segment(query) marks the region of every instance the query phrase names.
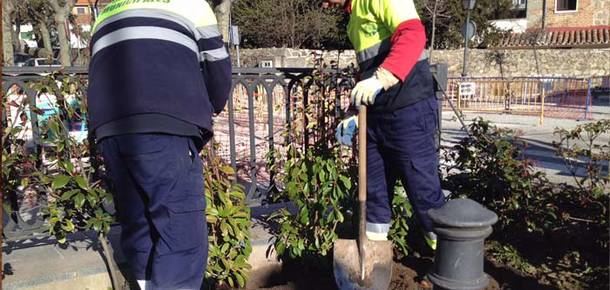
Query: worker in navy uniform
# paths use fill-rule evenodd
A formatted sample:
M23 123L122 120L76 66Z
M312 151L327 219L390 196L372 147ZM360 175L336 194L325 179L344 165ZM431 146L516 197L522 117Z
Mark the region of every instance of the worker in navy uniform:
M101 152L108 175L121 228L121 247L141 289L200 289L206 268L208 248L202 161L198 155L202 147L212 136L212 116L222 111L229 96L231 85L231 62L212 10L205 0L175 0L135 1L115 0L105 7L94 25L91 46L88 99L90 118L90 127Z

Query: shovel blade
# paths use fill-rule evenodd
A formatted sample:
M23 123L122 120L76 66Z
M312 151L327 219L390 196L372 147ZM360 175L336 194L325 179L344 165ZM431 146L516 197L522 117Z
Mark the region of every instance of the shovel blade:
M364 246L365 258L365 277L364 282L361 278L361 268L360 255L356 240L340 239L334 243L333 264L334 275L337 286L339 290L366 289L383 290L388 289L390 284L392 275L393 253L392 243L389 241L366 241Z

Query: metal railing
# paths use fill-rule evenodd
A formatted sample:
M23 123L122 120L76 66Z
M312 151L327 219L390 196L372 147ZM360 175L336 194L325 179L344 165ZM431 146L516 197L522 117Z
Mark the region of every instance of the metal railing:
M235 69L233 75L232 94L228 101L226 110L214 119L215 142L220 144L217 153L235 168L238 182L246 185L249 204L260 203L270 191L279 190L275 174L269 169L275 161L266 158L269 151L282 150L289 142L304 145L314 143L318 135L317 130L323 127L308 128L305 108L312 104L314 109L319 109L320 97L333 97L334 115L328 116L328 124L332 124L334 119L342 117L343 112L349 105L348 91L353 85L353 80L348 74L335 70L328 70L325 78L313 77L314 70L307 68L292 69ZM40 104L43 95L35 89L33 85L44 80L53 70L46 68L4 68L2 82L5 94L15 94L20 88L28 104ZM12 231L6 238L15 240L40 231L43 223L39 220L27 221L21 218L19 214L32 215L28 212L21 213L18 208L15 213L17 218L5 218L5 231ZM38 113L30 113L31 133L30 137L36 145L33 149L37 156L39 166L44 166ZM58 80L65 76L77 77L87 82L87 68L64 68L58 76ZM284 133L285 129L290 129L298 123L303 130L297 139ZM3 110L3 120L6 124L7 110ZM10 116L14 123L17 116ZM331 130L328 125L324 130Z
M447 90L448 96L457 106L460 111L489 112L506 112L516 114L538 115L541 123L547 117L575 119L590 119L591 90L594 86L594 82L604 86L602 78L573 78L551 77L524 77L504 78L480 77L478 78L450 78Z
M220 144L217 153L235 169L238 181L246 186L250 204L259 204L270 191L281 190L281 183L277 179L277 173L270 169L277 162L268 153L274 151L282 151L290 143L305 146L318 142L325 131L332 130L331 126L337 118L341 118L349 105L348 91L355 85L351 74L334 69L327 71L328 75L322 78L312 75L319 72L309 68L280 68L276 69L234 69L232 91L225 111L214 118L215 142ZM446 71L433 66L433 72L441 78L439 82L447 88L447 95L461 110L500 111L559 116L567 111L586 116L591 94L590 87L603 87L606 79L526 78L501 79L489 78L446 79ZM22 88L30 103L35 105L40 94L30 85L44 79L52 70L41 68L4 68L2 82L6 93L13 85ZM87 68L66 68L61 73L87 80ZM40 144L37 114L31 114L32 138L36 144ZM459 95L460 83L464 81L475 83L474 93L467 96ZM314 128L308 116L314 111L326 114ZM297 136L285 134L286 129L301 128L302 132Z
M291 142L303 145L316 141L317 134L307 127L308 118L305 113L305 108L318 102L320 97L335 97L333 105L337 104L334 108L335 116L328 116L333 119L341 117L342 113L348 106L348 90L353 84L353 79L341 74L333 73L321 83L312 76L313 69L235 69L233 77L232 97L228 100L227 109L214 120L215 141L221 144L220 155L226 159L236 171L240 181L247 184L248 196L251 200L263 198L269 191L278 190L274 172L268 170L274 161L267 158L270 151L281 150ZM303 128L302 138L291 141L291 136L284 133L296 124ZM314 86L318 92L325 91L326 95L311 94Z

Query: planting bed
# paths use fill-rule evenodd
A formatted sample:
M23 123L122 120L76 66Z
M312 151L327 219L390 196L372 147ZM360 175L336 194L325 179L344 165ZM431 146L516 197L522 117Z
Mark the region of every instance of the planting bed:
M288 263L281 269L278 267L272 267L265 269L260 269L252 273L249 278L249 286L245 289L291 290L311 289L328 290L336 289L330 263L307 264L301 263ZM394 268L390 289L395 290L406 290L431 289L421 282L422 277L432 265L430 259L407 258L400 261L395 261ZM498 282L492 277L491 282L485 290L490 290L501 289ZM502 277L505 279L511 277ZM516 289L524 289L522 288L513 288Z

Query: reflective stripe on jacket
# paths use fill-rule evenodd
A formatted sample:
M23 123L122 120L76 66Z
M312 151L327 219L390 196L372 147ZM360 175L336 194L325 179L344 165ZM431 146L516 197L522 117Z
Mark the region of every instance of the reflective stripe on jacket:
M425 49L426 38L424 27L415 8L413 0L351 0L351 14L348 26L348 36L354 47L360 69L362 79L371 77L380 66L393 73L401 82L388 90L381 93L372 109L376 111L393 111L434 95L433 83Z
M90 83L88 95L90 108L91 126L93 130L103 124L139 114L157 114L172 117L204 129L212 131L211 120L212 114L222 111L226 103L231 87L231 62L217 25L215 15L207 2L203 0L116 0L107 5L94 24L91 44Z

